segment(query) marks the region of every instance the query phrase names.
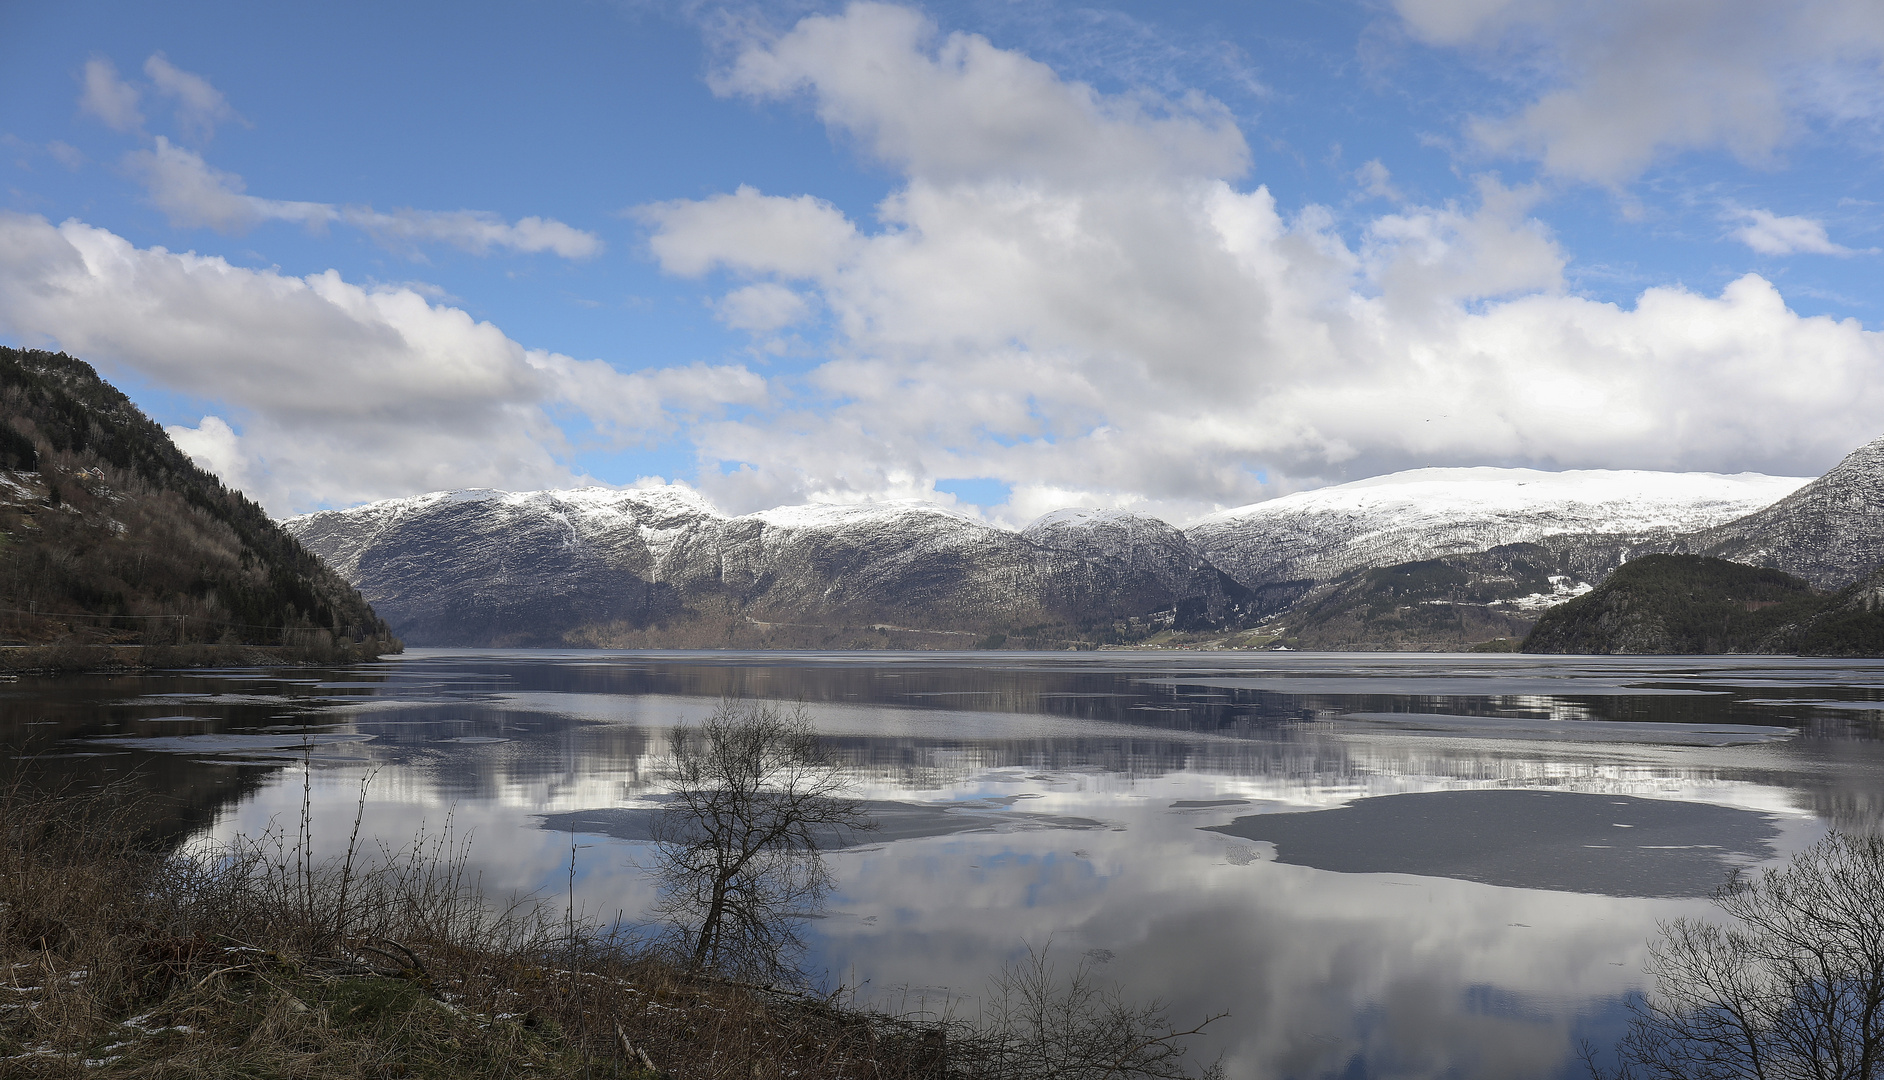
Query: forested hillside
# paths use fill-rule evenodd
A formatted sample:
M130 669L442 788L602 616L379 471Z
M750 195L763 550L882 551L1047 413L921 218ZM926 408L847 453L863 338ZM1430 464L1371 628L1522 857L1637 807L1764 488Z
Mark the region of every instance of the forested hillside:
M1792 653L1811 655L1861 656L1884 655L1884 614L1878 610L1884 576L1878 572L1834 594L1820 591L1801 579L1772 568L1749 566L1712 557L1660 553L1626 563L1591 593L1546 612L1524 643L1523 651L1539 653L1633 654Z
M345 660L399 650L391 631L355 590L273 522L258 505L192 463L157 425L85 363L62 354L0 347L0 644L15 646L139 645L172 649L169 661L188 660L189 646L270 646L292 659Z

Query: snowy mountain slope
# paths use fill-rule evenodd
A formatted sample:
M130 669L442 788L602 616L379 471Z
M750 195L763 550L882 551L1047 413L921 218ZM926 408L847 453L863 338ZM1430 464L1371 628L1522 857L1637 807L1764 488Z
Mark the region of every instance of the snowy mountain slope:
M1216 570L1169 525L1143 517L1128 524L1147 539L1118 545L1115 520L1065 522L1044 531L1045 543L926 502L786 507L738 517L723 516L686 488L631 490L439 493L289 519L286 527L368 595L413 644L548 644L574 640L602 644L719 644L748 638L756 626L771 644L830 644L838 631L868 629L887 636L864 644L964 646L989 633L1051 625L1064 637L1079 637L1114 626L1221 626L1240 617L1242 590Z
M1807 478L1595 470L1552 473L1523 469L1472 468L1415 470L1292 495L1211 515L1185 530L1186 537L1216 565L1247 588L1272 590L1287 582L1327 581L1347 571L1488 550L1503 545L1579 535L1606 546L1670 543L1680 535L1723 524L1776 502L1808 482Z
M1884 560L1884 437L1857 448L1830 471L1763 509L1701 532L1685 541L1684 550L1782 570L1824 588L1840 588L1858 580Z
M394 614L388 620L412 628L414 644L445 642L503 644L540 640L565 624L657 620L680 609L672 590L653 585L660 562L688 561L685 549L693 535L725 519L696 495L682 488L629 491L594 488L573 491L508 493L489 491L442 492L288 519L284 526L349 581L367 585Z
M1480 552L1515 543L1540 543L1540 565L1579 589L1637 553L1681 547L1694 531L1720 527L1802 489L1804 479L1739 475L1428 468L1305 493L1213 515L1186 530L1126 511L1073 509L1048 514L1017 533L941 506L918 502L783 507L737 517L723 515L687 487L526 492L443 492L290 519L286 527L350 581L414 644L813 645L962 646L991 633L1028 634L1047 640L1132 640L1159 627L1226 628L1279 612L1349 571ZM1832 501L1852 498L1847 484Z

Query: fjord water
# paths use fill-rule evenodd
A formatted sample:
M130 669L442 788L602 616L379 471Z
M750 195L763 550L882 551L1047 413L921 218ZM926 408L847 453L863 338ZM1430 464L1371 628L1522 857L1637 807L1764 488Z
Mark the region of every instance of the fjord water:
M492 898L531 893L633 923L652 901L644 839L668 727L705 717L725 697L802 704L885 827L831 855L838 891L808 930L809 968L870 1004L972 1012L989 975L1035 946L1068 967L1083 960L1135 998L1162 998L1179 1022L1227 1011L1195 1045L1237 1077L1527 1077L1576 1074L1578 1044L1613 1042L1658 920L1709 912L1705 896L1731 869L1773 864L1833 828L1876 829L1884 819L1884 663L1774 658L1587 658L1417 654L1035 653L656 653L414 650L401 658L343 669L231 670L26 679L0 685L0 742L42 774L139 786L159 795L151 821L179 837L232 837L295 821L307 796L317 848L336 854L346 842L366 779L364 833L394 848L446 831L471 839L471 863Z

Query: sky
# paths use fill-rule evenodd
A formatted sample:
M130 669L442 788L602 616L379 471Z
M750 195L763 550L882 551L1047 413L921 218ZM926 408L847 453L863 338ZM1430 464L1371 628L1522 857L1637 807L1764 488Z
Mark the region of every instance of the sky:
M1884 7L1873 0L1255 0L1243 3L961 0L924 4L646 0L287 5L210 0L14 0L0 5L0 344L62 350L95 364L200 462L280 515L443 489L686 483L731 514L791 503L929 499L1011 526L1066 506L1125 507L1185 523L1211 511L1404 468L1476 465L1818 474L1884 428Z

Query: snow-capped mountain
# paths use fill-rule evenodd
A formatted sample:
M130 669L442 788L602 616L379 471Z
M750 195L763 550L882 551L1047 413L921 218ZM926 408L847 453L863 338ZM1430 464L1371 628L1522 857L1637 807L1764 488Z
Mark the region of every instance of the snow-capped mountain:
M362 590L412 644L833 645L969 645L991 633L1023 632L1075 639L1116 626L1222 627L1241 619L1244 594L1163 521L1109 513L1045 523L1032 535L1005 530L944 507L919 502L785 507L737 517L724 516L685 487L665 489L439 493L290 518L287 528Z
M1274 590L1286 583L1326 581L1351 570L1489 550L1500 545L1540 541L1550 537L1587 536L1607 547L1667 544L1683 534L1718 526L1773 504L1808 483L1808 478L1602 470L1547 472L1525 469L1467 468L1414 470L1296 494L1211 515L1185 530L1185 535L1211 562L1249 589Z
M942 506L922 502L794 506L728 517L688 488L439 493L290 518L287 528L357 586L412 644L584 644L662 646L966 646L994 634L1045 641L1133 638L1157 628L1228 629L1285 609L1315 588L1359 567L1380 567L1537 541L1550 550L1526 556L1579 590L1636 552L1681 546L1683 535L1723 525L1798 491L1806 480L1770 476L1429 468L1313 491L1214 515L1183 531L1152 517L1115 510L1068 509L1048 514L1018 533Z
M1884 561L1884 437L1856 449L1830 471L1763 509L1699 533L1687 541L1686 550L1786 571L1823 588L1840 588L1856 581Z

